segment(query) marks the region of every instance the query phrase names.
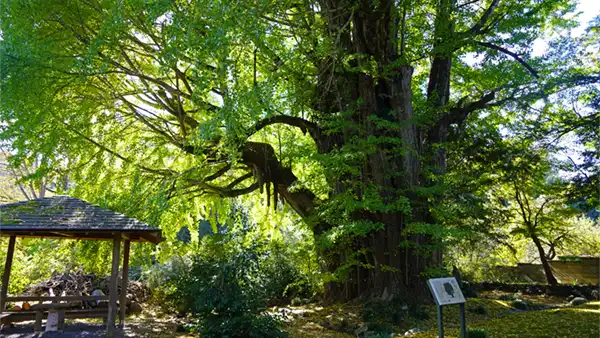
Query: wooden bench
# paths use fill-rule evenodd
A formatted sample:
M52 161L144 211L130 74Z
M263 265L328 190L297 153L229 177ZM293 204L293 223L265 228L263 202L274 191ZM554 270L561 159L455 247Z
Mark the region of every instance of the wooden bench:
M35 320L35 332L41 331L41 323L43 319L47 319L49 312L58 312L59 318L59 330L63 328L65 318L108 318L108 308L80 309L72 309L82 301L106 301L110 298L107 296L18 296L14 297L6 297L6 301L14 302L19 301L37 301L41 303L31 305L30 310L10 311L0 312L0 323L5 324L16 322ZM44 301L53 303L42 303Z

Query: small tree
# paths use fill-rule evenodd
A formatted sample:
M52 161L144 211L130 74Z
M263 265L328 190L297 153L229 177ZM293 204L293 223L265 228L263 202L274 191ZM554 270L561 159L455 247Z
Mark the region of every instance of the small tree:
M565 192L568 191L568 184L563 181L554 172L555 165L544 150L537 149L530 142L507 142L506 152L497 168L499 170L491 194L492 207L504 213L503 219L506 224L498 224L506 227L509 236L515 239L524 238L529 239L533 243L549 284L554 285L558 283L553 274L549 263L556 255L556 250L573 240L577 236L576 232L570 231L570 224L569 219L576 214L577 210L568 205Z
M567 245L574 244L580 235L573 225L573 217L579 212L568 204L568 193L570 186L555 173L555 168L559 163L552 162L547 150L531 140L516 137L508 138L501 135L496 129L484 127L480 131L471 131L472 137L461 150L462 163L453 163L453 170L447 177L447 181L455 188L445 204L453 207L445 207L446 213L451 215L447 221L462 230L469 238L460 242L476 240L480 246L482 238L489 241L489 249L499 245L508 249L516 258L520 252L518 240L525 239L534 245L536 254L542 265L549 285L558 283L548 263L557 255L557 250L564 250Z
M536 196L535 187L531 187L526 184L514 182L510 190L514 195L514 199L507 208L512 209L515 215L510 233L517 238L521 236L530 239L534 244L539 256L548 284L553 285L558 283L548 262L556 256L556 250L573 239L576 234L570 231L569 227L568 218L573 215L575 211L566 205L564 199L559 192L553 190L552 195L540 195Z

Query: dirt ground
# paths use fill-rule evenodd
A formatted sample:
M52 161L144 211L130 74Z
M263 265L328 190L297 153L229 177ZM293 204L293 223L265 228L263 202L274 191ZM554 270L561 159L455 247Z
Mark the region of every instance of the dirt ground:
M65 330L62 332L49 332L38 335L34 334L34 321L16 323L11 327L5 325L0 332L0 337L14 338L88 338L105 337L106 328L101 319L83 319L69 320L67 319L65 323ZM177 328L182 322L174 317L161 315L151 311L146 311L140 315L127 318L124 331L117 336L123 338L127 337L156 338L162 337L181 338L196 337L196 336L184 333L177 332Z

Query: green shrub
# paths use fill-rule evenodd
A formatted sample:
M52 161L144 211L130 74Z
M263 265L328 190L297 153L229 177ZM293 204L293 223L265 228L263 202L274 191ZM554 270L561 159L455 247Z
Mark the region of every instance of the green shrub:
M187 299L183 298L179 291L180 289L185 287L185 284L190 278L189 274L192 267L192 259L186 256L172 256L168 261L162 264L158 264L153 266L142 274L143 281L146 282L152 291L152 297L151 302L160 307L163 311L168 312L184 313L189 311L190 304Z
M527 302L524 301L519 299L515 299L515 300L511 302L511 306L516 309L521 310L525 310L523 311L529 310L529 306L528 306Z
M167 311L189 314L190 322L186 330L200 333L202 337L279 337L284 335L279 317L272 316L266 312L267 306L273 303L288 303L293 299L307 300L313 297L319 285L318 268L309 244L291 245L284 240L278 241L269 240L261 235L243 213L232 213L226 227L222 226L220 233L202 236L196 245L186 247L188 253L182 257L174 257L165 263L154 267L145 273L144 278L153 289L154 301Z
M488 338L488 334L487 330L483 329L468 329L467 334L467 338Z
M265 255L256 247L246 248L233 247L217 255L201 255L194 257L193 263L184 283L180 283L175 293L178 299L185 299L190 301L189 307L193 317L197 319L196 330L203 337L281 337L285 335L280 329L280 321L265 312L268 299L268 291L265 287L267 280L266 276L261 268L261 263Z
M271 249L263 254L263 258L260 263L262 272L264 275L265 283L264 287L267 292L267 296L271 303L288 304L294 299L302 299L313 298L315 287L309 278L299 269L297 264L293 259L292 255L279 245L271 245Z
M479 304L479 305L471 307L468 307L467 310L468 311L472 313L484 315L488 314L486 309L483 305Z

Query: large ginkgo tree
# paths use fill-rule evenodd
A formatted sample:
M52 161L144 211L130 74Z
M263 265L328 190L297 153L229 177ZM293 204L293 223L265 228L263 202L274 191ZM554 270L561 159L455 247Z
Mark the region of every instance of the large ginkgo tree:
M582 63L565 67L561 60L532 57L532 42L547 31L568 29L574 22L563 18L575 6L574 0L434 0L362 1L258 0L254 1L204 0L4 0L1 9L2 89L1 136L12 143L13 162L44 158L38 175L61 175L80 187L99 181L103 190L119 189L119 182L132 181L138 196L161 196L157 203L208 196L231 197L262 193L268 207L290 206L313 231L325 269L336 274L328 289L329 297L350 298L365 294L392 295L404 290L424 291L424 277L441 265L445 225L432 212L446 168L446 144L460 138L463 127L508 111L530 113L537 101L548 103L551 94L573 86L585 86L599 80L593 69Z

